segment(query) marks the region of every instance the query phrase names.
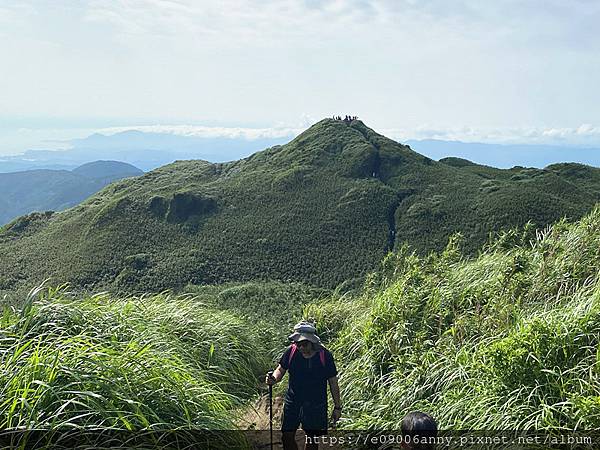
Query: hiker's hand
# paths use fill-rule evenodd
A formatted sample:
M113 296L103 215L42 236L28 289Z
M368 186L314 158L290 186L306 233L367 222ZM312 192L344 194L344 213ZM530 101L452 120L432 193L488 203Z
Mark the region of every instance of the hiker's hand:
M272 374L272 372L268 372L270 373L267 373L265 379L265 383L268 385L272 385L276 383L276 380Z
M334 425L338 422L341 416L341 409L334 409L332 413L332 421Z

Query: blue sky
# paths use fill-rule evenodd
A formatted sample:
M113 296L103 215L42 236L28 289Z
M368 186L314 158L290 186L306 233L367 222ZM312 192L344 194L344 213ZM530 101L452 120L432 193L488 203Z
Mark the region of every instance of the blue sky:
M220 1L176 0L140 0L24 1L0 0L0 155L27 149L64 147L66 141L98 131L160 126L163 133L244 133L251 137L256 134L293 134L314 121L332 114L357 113L368 125L399 140L430 138L488 142L550 143L600 147L600 2L595 0L543 1L345 0L226 0Z

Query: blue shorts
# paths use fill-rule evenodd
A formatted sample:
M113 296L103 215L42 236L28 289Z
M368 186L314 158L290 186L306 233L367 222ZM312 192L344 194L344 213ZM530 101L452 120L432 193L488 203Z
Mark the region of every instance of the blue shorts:
M303 429L308 435L325 434L327 430L327 403L321 403L317 404L309 402L286 402L284 403L282 426L282 431L296 431L301 423Z

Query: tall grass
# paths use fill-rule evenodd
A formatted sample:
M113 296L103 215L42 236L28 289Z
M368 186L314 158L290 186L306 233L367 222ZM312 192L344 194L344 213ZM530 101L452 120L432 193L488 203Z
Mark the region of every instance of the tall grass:
M284 283L272 281L266 282L230 283L221 285L203 286L187 285L186 291L207 304L221 311L228 311L237 315L247 322L254 330L263 347L273 360L280 355L283 348L289 344L288 337L294 325L302 315L303 306L320 298L327 298L329 291L297 283Z
M254 395L260 378L269 363L252 327L233 314L208 307L191 296L154 295L120 299L104 294L74 300L63 287L32 295L21 310L5 308L0 323L0 429L53 429L103 427L125 430L156 429L234 429L233 409Z
M404 249L386 259L379 273L371 276L361 297L333 299L326 304L307 306L305 314L317 318L321 333L331 337L330 346L339 361L342 391L350 428L397 428L404 413L417 408L431 412L444 428L509 429L587 429L600 427L600 382L598 342L600 338L600 208L573 224L560 222L542 232L535 232L531 227L506 233L491 241L475 260L464 258L460 249L461 237L455 235L444 252L418 257Z

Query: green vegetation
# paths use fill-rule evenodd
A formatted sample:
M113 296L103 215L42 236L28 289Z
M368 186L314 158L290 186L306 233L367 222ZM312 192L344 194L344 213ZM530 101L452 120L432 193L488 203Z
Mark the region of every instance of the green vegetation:
M325 118L285 145L273 147L236 162L218 164L199 161L178 161L137 178L117 181L81 204L65 212L17 220L0 231L0 293L22 291L50 277L52 285L68 282L74 287L95 291L102 289L125 293L182 289L189 283L197 285L272 280L332 288L349 279L358 278L375 269L386 253L407 243L420 254L442 249L453 232L462 232L465 238L464 250L475 255L491 231L523 226L528 220L541 227L565 217L576 219L587 213L600 198L600 169L577 165L555 165L543 170L519 168L503 170L449 160L435 162L371 130L358 120L350 124Z
M94 426L128 430L171 428L232 429L236 410L254 400L262 377L284 346L290 329L301 315L317 319L320 334L338 358L348 427L397 429L404 413L412 409L430 410L445 428L596 428L600 426L598 339L600 335L600 207L588 213L600 199L600 169L574 164L556 164L542 170L518 167L504 171L451 157L436 163L354 121L350 124L324 119L285 146L275 147L226 165L183 160L136 178L115 182L78 206L61 213L32 213L0 228L0 294L4 299L0 328L0 428L78 428ZM23 300L22 290L49 277L51 286L66 282L74 289L48 289ZM167 288L184 294L131 294L137 292L161 292ZM504 230L491 241L488 234L495 230ZM378 271L366 276L387 255ZM91 295L103 288L112 292Z
M1 385L0 424L1 429L28 428L61 428L102 427L127 430L154 429L233 429L232 409L255 395L260 377L269 365L264 349L253 328L239 316L210 308L191 296L156 295L119 299L103 294L73 300L63 289L45 291L41 296L32 295L21 311L4 308L0 331Z
M466 258L460 248L464 240L459 236L453 237L444 251L420 257L404 247L384 260L380 271L370 276L360 296L336 296L327 302L308 306L304 314L317 318L320 334L326 337L339 362L342 391L350 428L399 429L399 423L406 411L418 409L431 412L445 429L597 429L600 425L600 355L598 349L600 331L600 206L572 225L562 221L540 232L528 225L520 231L505 232L490 242L475 259Z
M197 434L193 430L235 430L238 417L249 403L256 399L264 375L286 342L290 327L301 317L302 306L324 295L323 291L297 284L265 283L215 286L187 286L187 294L176 295L167 294L119 297L106 293L92 295L72 294L65 285L58 288L38 288L16 307L4 303L0 320L0 429L79 430L78 439L103 440L98 428L121 446L123 440L136 438L135 445L169 448L169 435L175 448L196 444L201 437L216 448L242 448L246 437L235 433ZM110 434L116 430L136 432L129 434ZM52 434L41 434L45 438L51 438Z
M242 284L231 283L215 286L187 286L185 292L190 293L197 299L210 306L221 311L227 311L242 317L252 328L262 346L269 355L269 361L274 361L281 353L283 348L289 344L288 336L296 323L302 315L303 307L307 304L328 296L329 292L322 289L313 288L297 283L285 283L274 282L264 283L251 282Z
M290 327L302 315L316 319L321 336L337 358L348 428L398 429L401 417L411 409L429 410L446 429L588 429L600 427L600 384L598 344L600 333L600 206L576 223L561 221L541 231L530 225L504 233L489 241L474 259L463 252L464 238L455 234L443 251L420 256L405 245L385 258L379 270L369 275L361 289L348 282L333 294L300 284L250 282L215 286L187 286L183 295L116 296L112 294L71 295L65 287L34 292L19 309L5 305L0 322L0 384L2 391L0 426L4 428L78 428L94 426L125 430L196 429L234 429L235 411L255 399L262 376L285 344ZM232 433L221 439L239 439ZM219 445L235 446L230 440ZM143 256L135 264L144 265Z

